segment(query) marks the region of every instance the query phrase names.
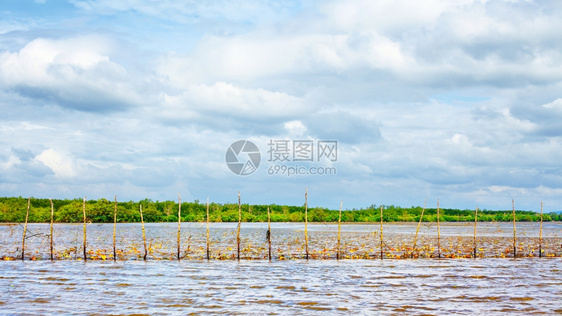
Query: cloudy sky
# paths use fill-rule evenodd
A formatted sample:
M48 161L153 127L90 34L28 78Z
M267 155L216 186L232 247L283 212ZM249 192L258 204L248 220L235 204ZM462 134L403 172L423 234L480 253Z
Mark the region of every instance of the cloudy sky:
M234 203L239 190L245 203L303 205L305 187L309 187L309 204L337 209L342 199L346 208L357 208L377 204L409 206L441 203L441 207L509 209L513 198L518 209L539 210L542 200L546 211L562 210L562 2L556 0L354 1L198 1L98 0L43 1L2 0L0 10L0 196L30 196L45 198L99 198L175 200L179 191L184 201L205 200ZM236 140L250 140L258 147L262 157L258 169L250 175L236 175L225 164L226 149ZM324 168L337 171L335 175L290 175L272 172L299 167L301 171ZM320 156L319 144L337 140L337 161ZM312 152L296 146L300 140L311 146ZM244 163L251 156L243 152L236 157ZM314 161L294 161L304 153ZM289 161L275 160L284 154Z

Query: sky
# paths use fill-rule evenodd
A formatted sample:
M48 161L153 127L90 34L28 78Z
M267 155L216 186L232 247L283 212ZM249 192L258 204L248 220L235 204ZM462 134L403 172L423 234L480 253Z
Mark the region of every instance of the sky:
M545 212L562 210L562 1L490 0L271 1L267 0L213 1L85 0L57 1L1 0L0 9L0 196L32 196L38 198L73 198L133 200L177 200L179 192L183 201L236 202L240 190L242 203L304 205L306 189L310 207L320 207L352 209L376 205L421 206L436 207L471 209L511 209L513 199L517 209L538 211L543 200ZM240 169L230 170L229 158L251 168L240 174ZM241 140L256 147L230 146Z

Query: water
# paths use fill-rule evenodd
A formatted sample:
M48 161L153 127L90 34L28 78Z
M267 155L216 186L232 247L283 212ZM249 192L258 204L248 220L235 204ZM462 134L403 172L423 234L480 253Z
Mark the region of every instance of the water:
M416 249L412 249L416 223L384 224L383 260L380 260L380 226L376 224L342 224L340 257L363 260L334 260L337 249L337 224L309 224L310 258L316 260L305 260L303 223L272 223L273 261L268 262L268 245L265 237L266 223L242 223L241 234L241 259L259 259L236 261L236 223L211 223L210 231L211 261L206 261L206 224L182 223L181 261L177 260L177 223L152 223L146 225L147 245L147 262L142 260L144 250L140 224L119 224L117 231L117 261L113 261L113 224L88 224L87 229L88 262L82 259L83 225L57 224L54 231L54 261L50 261L49 224L29 224L27 233L25 261L21 261L22 225L0 225L0 259L0 299L0 315L82 314L105 315L265 314L298 315L323 314L412 314L416 315L481 314L562 314L562 237L562 223L545 223L543 234L543 259L538 259L538 223L517 223L517 259L507 258L513 255L513 227L511 223L479 223L477 241L478 259L464 259L473 255L473 223L444 223L441 228L440 255L454 259L435 259L438 254L435 224L424 223L420 229ZM395 260L391 258L411 258L412 254L420 259Z
M561 259L489 259L368 260L262 261L146 261L90 261L85 263L78 261L0 261L0 314L7 315L87 314L96 315L125 314L156 315L217 314L283 314L288 315L335 314L346 315L350 313L363 314L505 314L561 313L562 283Z
M385 223L383 229L383 257L388 258L418 257L422 258L445 257L455 258L460 257L471 258L474 252L473 223L441 223L441 239L437 241L437 231L435 223L421 223L415 251L413 247L417 223ZM340 258L380 258L380 224L343 224L341 229ZM513 257L513 223L478 223L476 244L478 257ZM303 223L272 223L272 257L277 260L305 258L306 252ZM177 259L177 223L146 223L147 259ZM83 257L83 224L55 224L53 236L54 244L54 258L59 259L79 259ZM308 224L309 248L309 259L336 259L338 224L315 224ZM210 228L210 254L212 259L237 259L237 223L211 223ZM266 238L267 223L242 223L240 234L240 255L242 259L267 259L269 250ZM144 245L140 223L127 223L117 225L116 246L118 259L137 260L144 258ZM206 223L182 223L180 256L185 259L199 260L206 258ZM87 224L87 241L88 259L113 259L113 224ZM28 224L25 259L50 259L50 235L49 224ZM535 257L539 255L539 223L517 223L517 257ZM0 225L0 258L16 259L21 258L23 225L5 225ZM542 248L544 256L562 256L562 223L557 222L544 223Z

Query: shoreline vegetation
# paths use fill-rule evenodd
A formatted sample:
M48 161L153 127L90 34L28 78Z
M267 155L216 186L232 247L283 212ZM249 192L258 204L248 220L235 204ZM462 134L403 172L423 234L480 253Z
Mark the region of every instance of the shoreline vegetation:
M117 202L117 211L115 215L115 202L106 199L86 200L84 209L83 199L55 199L51 200L31 198L31 204L28 210L29 198L17 197L0 197L0 223L21 223L25 221L32 223L50 223L52 210L54 221L58 223L83 223L85 213L87 222L96 223L113 223L116 215L116 222L142 222L139 208L143 207L143 222L177 222L179 203L174 201L153 201L149 199L138 201ZM423 208L419 206L405 207L390 205L372 205L366 208L346 210L341 213L341 222L362 223L379 222L381 218L381 207L384 211L383 222L418 222L423 213L422 222L456 222L466 222L475 221L476 210L446 209L439 208L439 218L437 218L437 208ZM268 208L271 222L305 222L305 206L271 205L255 205L232 203L209 203L209 222L268 222ZM207 222L207 204L196 200L192 202L181 202L181 222ZM312 208L306 209L308 222L338 222L341 211L318 207ZM508 222L514 220L513 210L494 210L478 209L478 222ZM515 210L515 220L519 222L539 222L541 215L537 212L521 210ZM562 221L562 213L544 213L542 221Z

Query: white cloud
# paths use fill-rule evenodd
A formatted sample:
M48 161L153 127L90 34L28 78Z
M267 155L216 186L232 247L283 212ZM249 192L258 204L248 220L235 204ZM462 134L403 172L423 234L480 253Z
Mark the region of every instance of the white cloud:
M112 49L111 41L99 36L83 36L64 40L36 39L30 42L17 52L6 52L0 53L0 81L6 88L10 88L29 98L43 99L61 106L91 111L104 111L126 107L141 101L131 84L133 80L129 76L123 67L111 61L108 55Z
M229 191L248 190L265 199L284 203L301 202L302 196L291 191L307 185L325 201L346 199L346 204L359 207L373 204L420 204L426 196L442 195L465 206L499 207L510 194L530 205L543 194L555 202L562 183L560 166L562 61L561 6L553 2L484 0L434 1L368 1L364 0L278 3L258 0L242 2L96 1L74 1L77 9L59 23L46 14L43 21L27 21L19 28L21 17L10 17L10 22L0 22L0 31L21 30L0 35L0 43L8 43L0 54L0 165L3 169L1 187L18 196L33 182L74 197L86 189L108 196L129 194L130 198L169 198L168 191L188 190L193 196L231 202ZM332 178L275 178L261 174L242 182L223 165L226 146L238 139L251 139L263 145L273 138L284 139L291 137L339 140L338 175ZM48 1L42 7L53 8Z
M562 98L560 98L548 103L541 106L547 109L552 109L557 111L562 112Z
M558 44L551 44L562 39L560 35L551 31L554 25L562 25L560 21L552 15L524 13L515 6L506 5L496 1L461 1L451 2L433 1L429 4L417 1L348 1L344 2L328 2L318 8L322 15L311 15L306 24L297 18L282 26L274 25L238 36L206 35L188 55L171 55L162 61L159 72L167 78L172 86L180 88L200 82L211 84L218 81L241 82L246 86L261 87L309 95L328 84L340 94L349 92L348 85L363 85L373 89L385 84L393 88L384 90L415 89L430 87L437 89L477 87L484 85L499 87L519 87L531 84L542 84L555 80L562 80L562 55ZM534 4L523 4L524 9L543 12ZM404 87L410 83L414 87Z
M188 57L171 56L164 60L160 68L161 74L169 78L172 85L180 87L199 81L214 81L226 78L230 80L247 82L261 79L270 80L274 77L285 76L293 76L321 74L335 74L350 70L369 69L380 69L395 72L405 71L409 67L413 66L413 59L403 53L399 43L373 32L368 31L355 34L337 34L333 35L315 34L302 34L295 36L280 34L273 36L267 33L257 33L250 36L232 38L226 37L210 37L201 42L194 52Z
M307 129L305 125L300 121L296 120L294 121L285 122L284 127L287 131L287 132L290 137L301 137L306 134Z
M213 117L220 116L235 118L242 122L247 124L257 120L262 121L269 121L273 119L285 119L308 113L313 109L306 107L302 99L282 92L269 91L261 88L257 89L242 88L226 82L217 82L211 85L197 85L189 86L181 95L163 95L164 102L161 115L168 118L176 118L199 119L201 115Z
M21 161L18 157L14 155L10 155L6 161L1 163L0 166L4 169L9 169L17 165L21 164Z
M100 37L89 36L72 40L60 40L56 41L44 39L37 39L30 42L18 52L14 53L6 52L2 54L2 73L5 81L9 78L11 82L16 83L31 81L31 84L38 84L47 80L51 79L49 72L51 67L64 66L86 70L92 69L97 65L101 63L108 62L109 58L102 53L108 50L108 43Z
M64 153L58 152L53 149L47 149L37 156L35 159L51 169L54 173L56 177L63 178L74 178L77 174L77 167L74 159L70 156Z

